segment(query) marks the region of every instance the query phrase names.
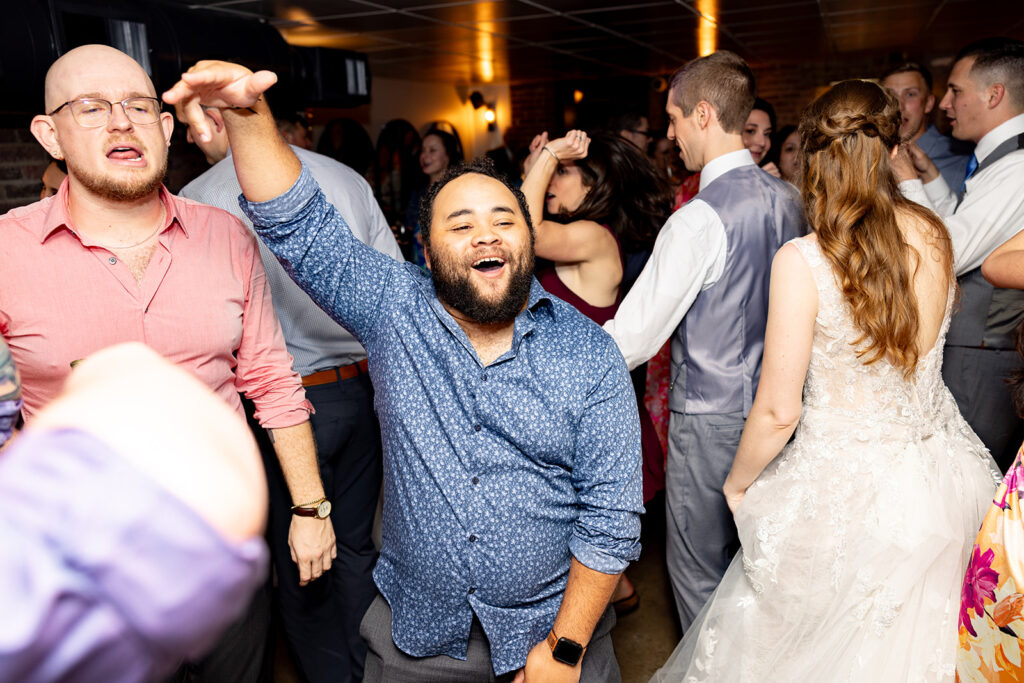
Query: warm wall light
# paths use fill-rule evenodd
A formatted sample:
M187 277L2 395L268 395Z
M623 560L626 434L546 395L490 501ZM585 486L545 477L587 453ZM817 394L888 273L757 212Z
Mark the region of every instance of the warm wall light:
M495 112L490 107L485 111L484 116L485 120L489 123L493 123L496 119Z
M706 56L714 52L717 48L717 24L718 0L697 0L697 9L700 15L698 22L698 48L699 56Z
M573 93L573 99L576 104L580 103L584 97L583 91L576 89Z
M487 123L487 129L490 133L496 130L496 113L493 104L485 104L484 119Z

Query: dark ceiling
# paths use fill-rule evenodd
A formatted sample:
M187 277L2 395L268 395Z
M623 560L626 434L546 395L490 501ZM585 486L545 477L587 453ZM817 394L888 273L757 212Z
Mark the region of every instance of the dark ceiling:
M425 2L421 0L295 0L290 3L270 0L179 0L183 5L269 20L290 43L350 49L367 53L375 76L464 83L513 82L599 76L651 75L669 72L698 53L698 28L717 36L717 47L737 51L753 64L838 60L850 55L905 53L916 58L946 58L970 40L996 33L1024 39L1024 0L800 0L757 2L746 0L655 0L631 3L620 0L522 0Z

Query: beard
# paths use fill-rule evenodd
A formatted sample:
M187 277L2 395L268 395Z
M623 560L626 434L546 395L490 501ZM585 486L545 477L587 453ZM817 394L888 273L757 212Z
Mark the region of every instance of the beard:
M115 178L78 168L70 157L66 159L69 174L73 174L86 190L102 198L115 201L135 201L149 196L160 188L167 171L168 156L165 152L159 160L157 167L142 169L126 178Z
M456 261L441 254L431 253L431 275L438 298L444 303L458 311L474 322L482 324L509 322L515 319L528 301L534 270L534 259L531 234L530 247L519 255L505 259L509 272L508 283L504 292L495 299L486 298L473 283L469 272L458 272Z

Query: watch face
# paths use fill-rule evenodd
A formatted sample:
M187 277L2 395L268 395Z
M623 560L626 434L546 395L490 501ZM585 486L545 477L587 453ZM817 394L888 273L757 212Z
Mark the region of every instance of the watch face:
M552 655L554 659L570 666L575 666L579 661L583 653L583 646L573 641L566 638L559 638L555 646L552 650Z
M321 519L323 519L330 515L332 507L330 501L325 500L320 503L316 509L316 516Z

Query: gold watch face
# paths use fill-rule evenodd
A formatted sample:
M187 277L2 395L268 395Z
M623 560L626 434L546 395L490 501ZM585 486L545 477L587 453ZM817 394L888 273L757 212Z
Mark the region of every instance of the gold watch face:
M332 508L330 500L324 500L317 506L316 511L316 518L323 519L329 516Z

